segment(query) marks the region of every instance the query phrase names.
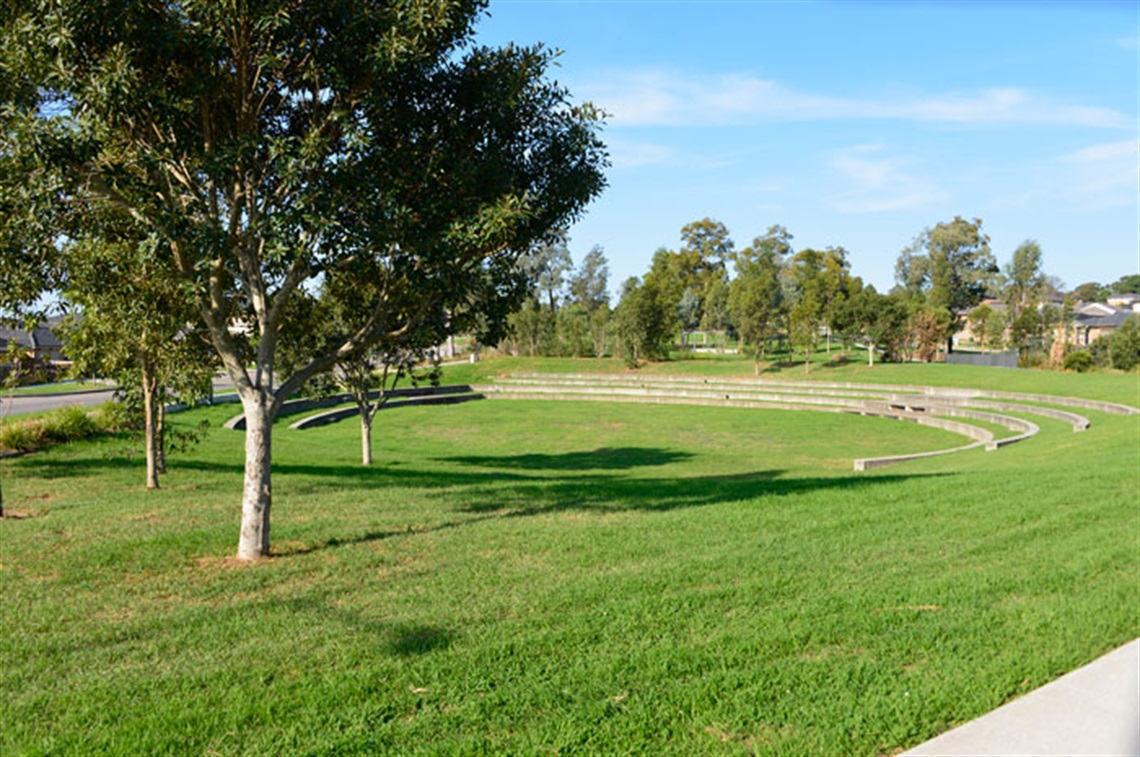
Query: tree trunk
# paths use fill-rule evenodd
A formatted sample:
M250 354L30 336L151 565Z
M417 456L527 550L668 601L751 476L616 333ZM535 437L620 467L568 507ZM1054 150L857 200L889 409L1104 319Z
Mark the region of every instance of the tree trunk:
M163 474L167 473L166 458L167 448L165 434L165 415L166 409L163 395L166 393L161 390L157 392L156 411L157 422L156 423L156 469L159 474Z
M371 438L372 426L372 416L369 409L362 408L360 416L361 422L362 465L369 466L373 463Z
M869 356L868 364L869 368L874 366L874 353L875 345L872 341L868 345L868 358Z
M157 382L151 367L145 359L142 364L142 382L144 413L144 428L146 471L146 488L150 490L159 489L158 472L159 445L158 430L159 422L157 408Z
M252 560L268 556L269 550L271 491L271 445L272 417L270 411L271 399L263 392L255 390L256 395L251 398L242 397L246 424L244 485L243 490L241 529L238 551L238 559Z

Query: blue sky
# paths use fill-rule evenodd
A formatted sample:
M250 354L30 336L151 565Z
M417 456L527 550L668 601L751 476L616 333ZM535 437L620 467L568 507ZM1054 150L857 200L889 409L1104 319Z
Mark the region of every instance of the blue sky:
M481 44L542 43L564 51L554 75L578 100L590 100L610 114L602 136L612 154L608 188L571 232L571 251L578 262L594 244L602 245L610 262L612 292L630 275L643 275L656 248L678 248L681 226L710 216L725 223L739 249L776 223L792 232L794 248L845 246L854 272L883 291L891 287L897 254L927 227L958 216L981 218L998 261L1004 265L1020 242L1034 238L1042 246L1045 270L1071 287L1090 280L1107 282L1140 269L1140 2L798 2L622 0L492 0L489 16L476 29Z

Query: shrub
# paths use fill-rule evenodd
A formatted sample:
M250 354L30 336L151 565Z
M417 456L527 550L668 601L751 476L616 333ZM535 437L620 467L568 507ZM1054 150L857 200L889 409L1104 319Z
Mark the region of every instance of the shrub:
M1067 371L1086 372L1093 368L1095 364L1092 355L1086 351L1074 351L1066 355L1063 362L1063 368Z
M24 453L37 451L54 444L89 438L99 433L100 428L82 407L72 406L55 410L41 417L9 423L0 426L0 449Z
M110 400L101 405L94 413L94 421L101 430L111 433L140 429L144 424L140 413L126 403Z
M45 436L51 441L60 443L89 438L99 432L99 428L84 408L77 406L69 406L54 410L43 418Z
M1140 365L1140 318L1133 316L1126 321L1119 329L1108 338L1108 349L1112 367L1126 371L1131 371Z
M49 443L44 432L44 426L41 418L28 421L6 423L0 427L0 450L4 450L23 453L35 451L44 447Z

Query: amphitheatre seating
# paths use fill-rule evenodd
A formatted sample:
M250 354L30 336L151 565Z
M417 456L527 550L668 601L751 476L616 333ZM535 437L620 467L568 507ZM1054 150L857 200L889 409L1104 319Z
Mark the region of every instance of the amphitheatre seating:
M854 413L916 422L960 434L970 439L966 445L936 451L854 460L854 469L861 471L918 458L951 453L982 446L988 451L1029 438L1039 432L1039 427L1031 421L1004 413L1038 416L1069 423L1075 431L1083 431L1091 425L1087 417L1055 406L1085 408L1115 414L1138 414L1140 409L1118 404L1075 398L954 388L756 379L730 379L587 374L547 374L519 373L473 389L488 398L580 400L699 405ZM997 439L992 432L969 421L1000 425L1014 433Z
M466 385L414 387L388 390L388 400L382 407L386 409L429 404L454 404L483 398ZM323 408L336 408L320 414L307 417L290 425L294 429L303 429L323 425L357 415L359 411L355 406L348 408L335 407L353 401L350 394L338 394L320 398L303 398L286 401L277 416L291 415ZM245 430L245 414L240 414L226 421L223 425L226 429ZM380 395L378 391L369 393L373 400Z
M1119 415L1140 414L1140 409L1126 405L1071 397L943 387L813 381L638 376L619 374L574 374L516 373L482 386L461 385L390 390L384 409L429 404L451 404L487 398L596 401L694 405L849 413L918 423L965 436L968 443L948 449L853 460L854 470L863 471L910 460L984 447L988 452L1030 438L1039 432L1037 424L1020 416L1033 415L1070 424L1076 433L1090 427L1090 419L1070 409L1087 409ZM345 404L353 399L348 395L287 401L279 414L286 415ZM289 426L295 430L333 423L358 414L357 407L340 407L305 417ZM970 421L1002 426L1013 433L999 438L993 432ZM244 429L244 416L239 414L225 423L226 428Z

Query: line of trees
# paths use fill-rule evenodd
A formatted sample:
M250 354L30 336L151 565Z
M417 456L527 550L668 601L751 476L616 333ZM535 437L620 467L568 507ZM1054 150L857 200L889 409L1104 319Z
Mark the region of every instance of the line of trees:
M542 355L580 357L599 357L608 354L612 340L611 310L608 291L608 262L601 247L595 246L584 257L579 265L575 266L568 246L569 238L565 231L560 231L549 240L537 244L520 260L519 267L526 283L527 291L523 306L510 316L508 334L498 342L503 348L530 356Z
M623 281L615 310L602 309L605 327L592 332L602 336L593 341L594 354L621 354L632 366L643 360L667 359L674 348L692 346L692 332L712 333L718 347L730 339L753 358L757 372L776 353L810 364L811 355L825 343L829 352L835 339L847 346L863 343L871 365L878 354L885 360L933 360L952 351L958 334L968 326L976 347L986 350L1017 348L1022 364L1063 367L1077 291L1062 299L1062 283L1044 273L1041 245L1029 239L1014 250L1006 266L1000 268L980 219L955 218L924 230L898 255L895 287L881 294L852 273L850 255L843 247L795 250L789 230L776 224L739 250L723 223L706 218L682 227L678 250L658 249L646 274ZM533 255L537 285L527 308L512 316L513 340L507 346L525 354L589 354L576 346L570 313L577 300L561 292L572 264L563 240L560 246ZM1125 276L1111 286L1112 292L1140 290L1140 276ZM1087 285L1085 294L1108 294L1100 285Z

